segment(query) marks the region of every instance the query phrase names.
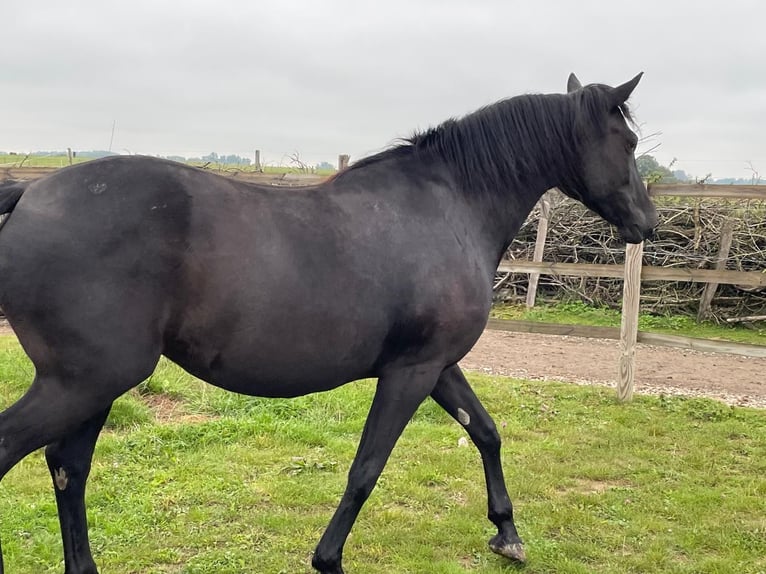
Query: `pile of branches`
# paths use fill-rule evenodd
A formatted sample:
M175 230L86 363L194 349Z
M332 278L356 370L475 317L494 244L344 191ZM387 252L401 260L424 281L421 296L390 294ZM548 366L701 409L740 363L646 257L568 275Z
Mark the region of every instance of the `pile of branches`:
M644 243L644 265L686 268L715 269L724 226L733 226L732 245L725 265L728 270L766 272L766 202L759 200L732 200L662 197L655 200L660 216L660 224L655 238ZM572 201L558 192L548 192L551 203L548 232L543 258L546 262L575 263L624 264L625 246L615 229L577 202ZM539 280L537 300L548 302L577 299L590 304L620 308L623 283L621 279L542 276ZM701 283L646 281L642 283L641 309L657 314L686 314L696 316L705 285ZM710 311L712 319L720 321L733 317L766 315L766 290L734 285L719 285ZM532 261L540 212L539 204L525 223L506 254L507 259ZM528 274L501 274L496 279L496 298L505 301L523 301L527 295Z

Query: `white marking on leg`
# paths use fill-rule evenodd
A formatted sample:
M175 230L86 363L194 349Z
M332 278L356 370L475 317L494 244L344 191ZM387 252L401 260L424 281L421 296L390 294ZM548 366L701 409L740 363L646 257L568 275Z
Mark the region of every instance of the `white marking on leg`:
M458 408L457 413L457 417L459 422L464 426L468 426L470 423L470 416L466 411L461 408Z
M68 475L63 467L54 471L54 479L56 486L60 491L64 491L67 487L68 483Z

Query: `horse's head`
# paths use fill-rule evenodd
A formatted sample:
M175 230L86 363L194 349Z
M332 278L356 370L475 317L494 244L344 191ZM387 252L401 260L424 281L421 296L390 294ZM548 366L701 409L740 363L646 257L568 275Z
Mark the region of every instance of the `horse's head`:
M626 102L638 83L642 74L617 87L601 85L590 85L583 87L575 75L571 73L568 83L568 97L576 98L576 110L575 140L579 156L568 177L558 186L564 193L580 201L617 228L626 241L637 244L651 235L658 222L658 215L637 169L635 154L638 138L628 125L630 117Z

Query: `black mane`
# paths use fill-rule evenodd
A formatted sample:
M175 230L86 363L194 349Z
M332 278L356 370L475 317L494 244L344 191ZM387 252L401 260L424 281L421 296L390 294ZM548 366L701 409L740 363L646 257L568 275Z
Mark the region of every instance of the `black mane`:
M500 191L524 183L525 174L538 173L542 170L554 171L568 178L575 164L584 131L576 128L584 122L596 127L600 134L605 128L607 113L614 107L609 96L610 87L594 84L570 94L529 94L506 99L484 107L459 119L452 118L435 127L402 140L395 146L356 162L336 177L342 177L364 167L385 160L417 155L420 160L434 158L443 160L466 193ZM632 123L632 117L626 104L621 104L619 108L624 117Z

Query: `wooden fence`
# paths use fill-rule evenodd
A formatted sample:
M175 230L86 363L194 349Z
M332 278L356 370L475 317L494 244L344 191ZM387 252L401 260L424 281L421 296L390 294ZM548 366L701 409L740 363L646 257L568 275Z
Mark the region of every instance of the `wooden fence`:
M489 328L526 332L531 331L594 337L620 338L620 352L618 368L618 396L620 400L631 400L634 388L635 344L639 342L761 357L766 357L766 347L637 332L641 281L689 281L706 283L709 287L702 296L701 309L711 302L718 284L732 284L750 287L766 287L766 273L731 271L725 269L726 256L731 242L731 227L724 227L715 269L667 268L642 265L643 244L626 246L625 265L609 264L593 264L542 262L542 256L547 227L548 205L543 197L533 261L505 261L499 266L498 271L509 273L528 273L530 277L527 305L534 306L537 279L541 274L567 276L620 278L624 280L621 328L617 336L616 330L603 328L543 325L517 321L490 321ZM673 184L669 185L650 185L649 190L652 196L766 200L766 186L750 185L736 185Z

